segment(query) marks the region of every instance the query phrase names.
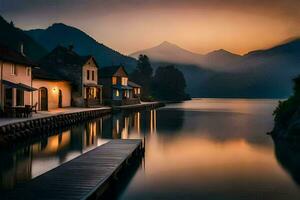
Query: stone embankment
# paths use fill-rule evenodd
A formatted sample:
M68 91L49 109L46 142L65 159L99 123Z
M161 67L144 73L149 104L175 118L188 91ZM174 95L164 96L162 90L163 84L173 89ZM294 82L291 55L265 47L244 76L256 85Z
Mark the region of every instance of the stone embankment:
M97 118L112 113L112 111L116 112L125 111L133 111L140 110L153 109L164 106L164 103L155 102L150 103L145 103L133 105L120 106L111 108L104 108L100 109L98 108L66 113L56 114L48 116L36 117L25 119L27 120L15 121L13 120L9 123L4 124L0 126L0 146L4 147L8 144L12 144L12 143L30 139L35 138L43 137L56 133L64 128L69 127L73 125Z
M30 119L23 121L8 124L0 127L0 142L9 142L39 136L43 134L49 134L50 132L54 132L64 127L79 123L88 120L96 118L111 113L111 109L96 109L94 110L90 110L78 112L61 114L50 116L38 118Z

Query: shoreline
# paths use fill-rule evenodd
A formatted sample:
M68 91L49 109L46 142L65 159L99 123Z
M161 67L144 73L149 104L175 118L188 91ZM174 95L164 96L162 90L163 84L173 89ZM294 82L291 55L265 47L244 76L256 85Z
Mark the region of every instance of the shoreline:
M85 109L73 108L74 110L70 109L66 112L62 112L56 113L49 115L40 116L31 118L21 119L15 119L10 122L6 122L0 125L0 140L1 148L6 148L10 146L25 140L32 140L35 138L47 137L56 131L60 131L75 124L83 122L119 112L126 111L133 111L140 110L153 109L165 106L165 104L161 102L146 102L148 103L137 104L125 106L111 107L93 108Z

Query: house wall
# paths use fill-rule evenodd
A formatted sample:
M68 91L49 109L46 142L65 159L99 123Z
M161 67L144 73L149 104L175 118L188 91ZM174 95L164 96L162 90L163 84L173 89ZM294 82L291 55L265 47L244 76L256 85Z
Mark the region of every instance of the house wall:
M71 106L71 91L72 91L70 82L64 81L54 81L37 79L33 79L33 87L37 89L39 89L43 87L47 88L48 92L48 108L49 110L58 108L59 100L59 90L63 91L62 92L62 107L67 107ZM40 108L39 91L39 90L33 92L33 105L38 102L38 108Z
M21 83L27 85L27 86L31 86L31 67L29 66L17 64L15 64L11 62L6 62L0 61L0 66L2 66L2 73L0 69L0 76L2 76L2 80L6 80L17 84ZM31 105L31 97L30 92L26 92L25 90L24 95L24 105ZM0 92L2 99L1 97L1 102L4 102L4 97L5 93L4 89L4 85L3 84ZM13 105L11 106L15 106L16 104L16 89L13 89ZM16 67L16 74L12 74L11 71L11 69L14 64ZM30 71L29 75L27 75L26 70L29 69Z
M83 66L82 71L82 85L83 83L82 91L82 95L85 99L86 97L86 93L84 85L87 84L94 84L98 85L98 68L96 64L92 58L87 61L87 63ZM92 80L92 72L94 72L94 80ZM90 74L89 79L88 78L88 70Z
M113 89L112 81L112 77L105 77L101 78L101 83L103 86L103 97L104 99L115 100L122 100L122 90L119 90L119 96L116 96L116 92L114 91L117 89ZM113 76L113 77L117 77L117 84L114 86L121 86L122 84L122 77L128 77L127 74L121 66L115 73Z

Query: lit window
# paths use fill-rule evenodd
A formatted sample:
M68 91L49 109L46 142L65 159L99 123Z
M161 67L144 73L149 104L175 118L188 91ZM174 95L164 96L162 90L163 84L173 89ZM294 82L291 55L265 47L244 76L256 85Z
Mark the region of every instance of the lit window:
M116 95L117 97L121 94L119 94L119 90L116 90Z
M91 79L90 78L90 70L87 70L87 80Z
M140 88L137 89L137 94L140 94Z
M28 67L26 69L26 74L27 76L31 76L31 69L32 68Z
M126 77L122 77L122 84L123 86L127 86L128 78Z
M116 85L117 83L117 77L112 77L112 85Z
M11 66L11 73L12 75L16 75L16 66L17 65L13 64Z

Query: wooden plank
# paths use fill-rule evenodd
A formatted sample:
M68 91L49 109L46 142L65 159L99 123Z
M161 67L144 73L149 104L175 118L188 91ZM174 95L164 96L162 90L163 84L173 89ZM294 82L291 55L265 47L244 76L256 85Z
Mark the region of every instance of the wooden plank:
M27 183L20 185L15 189L6 194L4 198L7 199L39 199L43 200L54 199L87 199L94 195L98 191L99 191L105 188L108 181L113 178L113 174L117 172L126 162L127 159L130 158L135 151L140 151L142 146L141 140L113 140L84 154L58 167L51 170L32 180Z

